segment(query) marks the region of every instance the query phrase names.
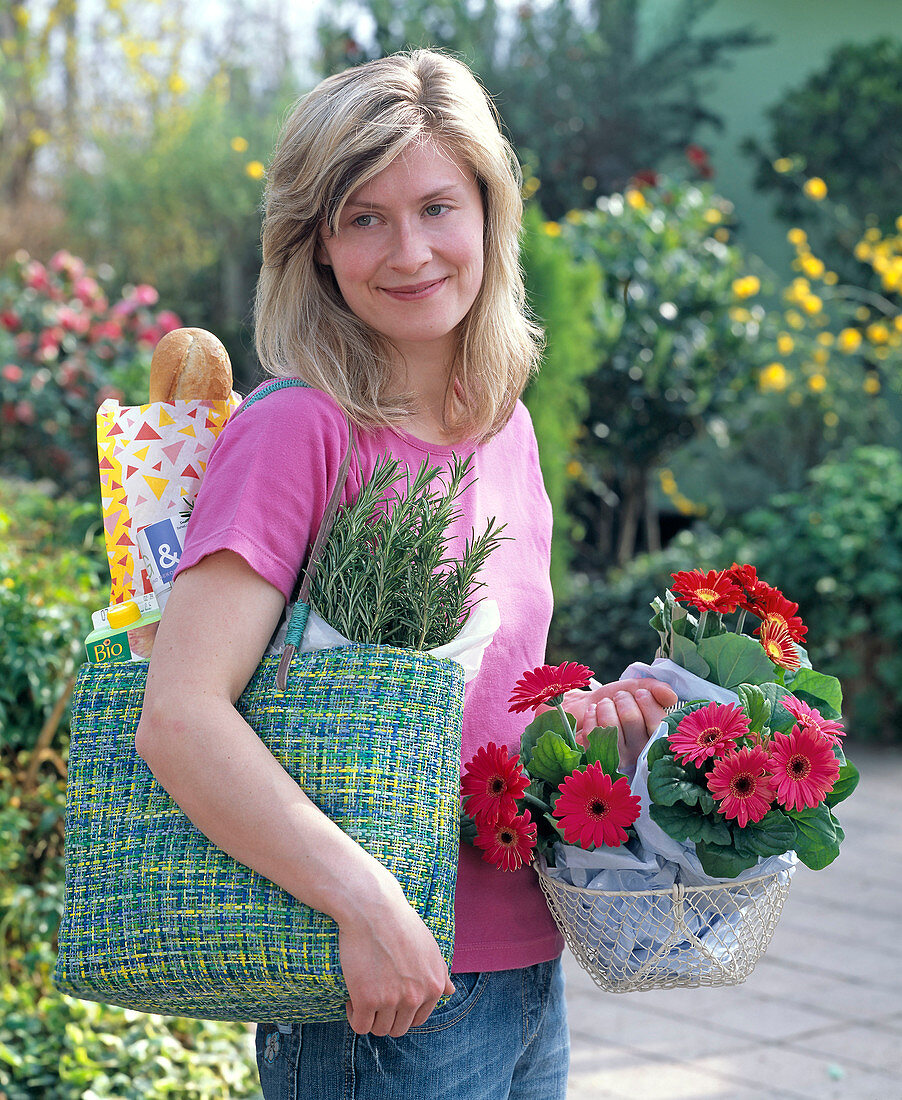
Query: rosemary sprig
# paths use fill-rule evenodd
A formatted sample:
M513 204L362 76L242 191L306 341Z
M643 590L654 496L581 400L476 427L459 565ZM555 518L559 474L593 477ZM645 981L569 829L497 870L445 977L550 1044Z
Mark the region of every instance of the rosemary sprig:
M473 481L467 481L473 457L454 456L445 481L440 476L440 468L425 461L413 476L387 455L379 460L354 503L340 509L311 578L309 602L327 622L351 641L383 644L420 650L431 649L451 641L464 625L475 602L471 597L484 583L476 579L488 557L499 544L504 527L491 518L481 536L472 531L460 559L450 556L448 527L462 516L456 502Z

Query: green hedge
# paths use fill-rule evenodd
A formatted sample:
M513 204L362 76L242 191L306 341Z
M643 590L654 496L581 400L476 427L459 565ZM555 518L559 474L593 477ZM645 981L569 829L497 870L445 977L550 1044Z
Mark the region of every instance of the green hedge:
M855 739L902 742L902 453L892 448L869 446L831 457L810 472L804 489L777 497L768 508L757 509L741 519L737 527L717 533L701 526L682 533L661 553L641 556L602 577L576 577L570 596L557 607L549 647L555 660L573 659L588 662L601 680L615 679L632 660L652 660L657 639L649 627L649 602L663 591L675 570L725 568L735 561L755 563L759 575L799 605L801 616L809 628L807 648L816 667L843 680L847 724Z
M0 682L0 882L0 1100L154 1100L177 1097L228 1100L259 1096L248 1031L241 1025L163 1018L65 998L55 992L50 981L63 902L65 781L68 740L67 689L90 624L90 610L106 602L107 577L98 507L48 495L48 487L0 481L0 624L4 674Z

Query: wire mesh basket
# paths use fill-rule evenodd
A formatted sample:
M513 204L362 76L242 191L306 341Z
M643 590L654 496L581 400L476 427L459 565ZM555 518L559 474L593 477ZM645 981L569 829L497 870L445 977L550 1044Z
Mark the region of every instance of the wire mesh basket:
M681 884L645 891L597 891L574 886L549 875L543 859L535 868L552 913L573 955L600 988L608 992L626 992L679 987L737 985L746 980L767 948L777 924L791 884L791 872L786 869L723 884L687 887Z

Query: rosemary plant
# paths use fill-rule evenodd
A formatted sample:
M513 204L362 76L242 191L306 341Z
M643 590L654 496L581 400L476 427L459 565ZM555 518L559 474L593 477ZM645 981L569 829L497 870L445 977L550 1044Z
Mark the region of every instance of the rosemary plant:
M476 578L491 553L500 544L502 527L491 518L481 536L472 532L459 559L449 556L448 527L462 515L456 505L460 496L472 481L465 483L473 458L454 456L446 481L439 477L440 468L425 461L413 476L387 455L379 460L354 503L339 509L311 579L309 602L328 623L351 641L425 650L450 642L461 630L475 602L471 597L484 584Z

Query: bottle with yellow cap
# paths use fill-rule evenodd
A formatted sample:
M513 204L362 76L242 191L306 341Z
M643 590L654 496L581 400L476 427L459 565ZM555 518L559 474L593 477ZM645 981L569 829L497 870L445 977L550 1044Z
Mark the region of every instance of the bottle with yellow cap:
M105 624L92 631L87 637L85 643L88 662L103 663L148 659L152 650L154 638L160 619L160 611L156 610L142 614L134 600L111 606L108 610Z

